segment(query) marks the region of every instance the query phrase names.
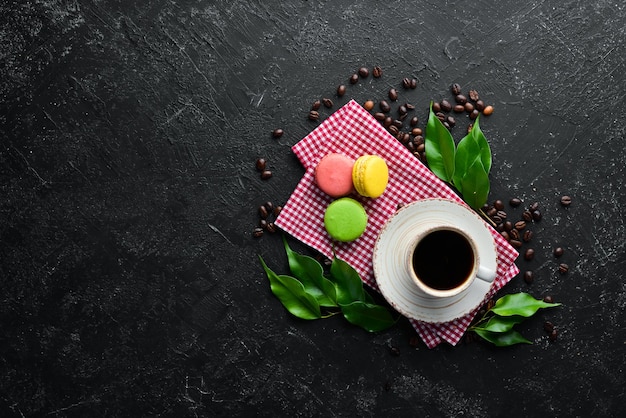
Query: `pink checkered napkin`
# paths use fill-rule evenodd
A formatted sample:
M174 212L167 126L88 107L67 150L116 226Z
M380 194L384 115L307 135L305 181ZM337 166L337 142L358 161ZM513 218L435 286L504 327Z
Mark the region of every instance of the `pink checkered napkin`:
M387 162L389 169L389 183L383 195L375 199L353 196L363 204L368 215L368 225L363 235L355 241L348 243L334 243L337 257L347 262L357 270L365 283L374 289L378 290L373 271L372 258L375 242L384 224L395 212L398 204L407 203L426 198L447 198L464 203L446 184L439 179L416 158L359 104L352 100L334 113L292 148L306 170L305 174L283 208L275 223L281 229L330 258L332 254L332 243L323 225L323 218L326 207L333 200L318 188L314 181L314 170L320 159L330 152L342 153L354 159L365 154L377 154ZM478 308L461 318L442 324L434 324L413 320L409 320L429 348L435 347L444 340L453 345L458 343L477 312ZM484 301L489 299L519 272L514 262L519 253L496 231L486 224L494 237L498 254L497 277Z

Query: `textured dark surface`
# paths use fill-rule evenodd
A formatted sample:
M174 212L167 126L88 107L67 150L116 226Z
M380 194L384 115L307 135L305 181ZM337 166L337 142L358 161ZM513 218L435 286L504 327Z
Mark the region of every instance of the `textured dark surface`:
M0 416L9 416L503 416L619 416L625 413L626 314L624 193L626 8L621 1L329 1L232 1L10 0L0 3L0 354ZM429 100L448 96L451 82L476 89L497 111L480 124L491 144L494 159L491 199L517 197L541 203L545 218L534 226L536 259L518 262L522 270L533 269L537 278L531 286L517 276L501 293L527 291L538 297L549 294L564 306L532 317L519 328L534 344L499 350L481 342L429 349L409 344L415 333L404 319L389 331L371 336L337 317L308 323L290 317L272 294L256 257L259 253L280 273L288 269L279 234L253 239L251 233L259 219L255 209L266 200L283 205L304 171L289 148L317 125L305 119L313 99L331 97L337 107L348 100L382 99L392 85L419 108L415 112L424 120ZM339 100L333 93L360 65L383 67L383 78L363 80ZM253 165L258 155L267 158L275 177L262 182ZM563 245L570 273L559 276L551 250ZM558 341L550 344L542 328L548 319L560 330ZM407 93L398 84L406 76L418 78L418 88ZM557 203L563 193L574 198L568 210ZM277 141L269 133L278 126L286 131Z

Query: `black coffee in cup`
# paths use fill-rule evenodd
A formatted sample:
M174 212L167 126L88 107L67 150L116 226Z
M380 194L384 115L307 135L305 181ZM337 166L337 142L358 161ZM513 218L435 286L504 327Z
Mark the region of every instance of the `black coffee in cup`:
M474 252L470 243L465 236L455 230L441 229L429 233L419 241L412 254L412 265L417 278L425 285L433 289L442 290L449 290L459 287L469 279L474 266Z

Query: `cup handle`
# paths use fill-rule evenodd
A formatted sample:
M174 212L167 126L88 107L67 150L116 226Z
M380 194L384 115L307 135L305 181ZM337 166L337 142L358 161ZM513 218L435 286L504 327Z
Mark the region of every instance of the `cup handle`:
M476 277L486 282L492 283L496 276L496 272L486 268L487 267L479 266L477 272Z

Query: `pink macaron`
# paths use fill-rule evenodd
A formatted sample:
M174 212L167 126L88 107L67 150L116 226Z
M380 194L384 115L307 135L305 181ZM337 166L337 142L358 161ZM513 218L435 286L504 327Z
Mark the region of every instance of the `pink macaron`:
M350 194L353 190L352 172L355 161L343 154L337 153L329 153L320 160L315 170L315 181L320 189L332 197L341 197Z

